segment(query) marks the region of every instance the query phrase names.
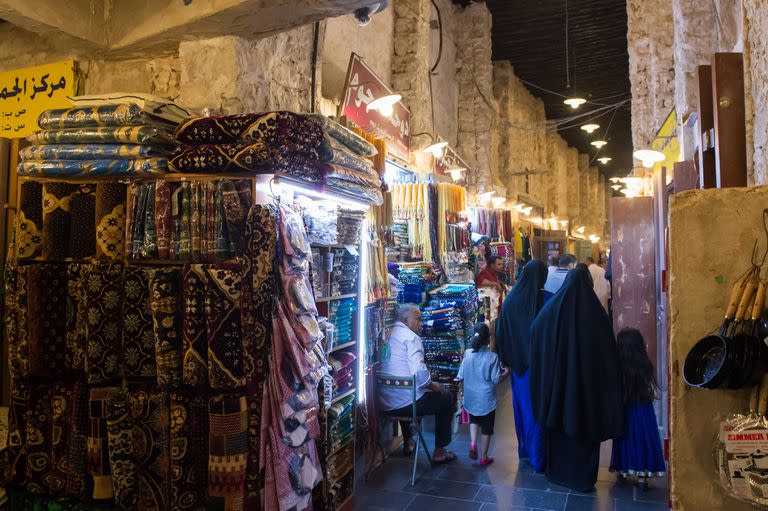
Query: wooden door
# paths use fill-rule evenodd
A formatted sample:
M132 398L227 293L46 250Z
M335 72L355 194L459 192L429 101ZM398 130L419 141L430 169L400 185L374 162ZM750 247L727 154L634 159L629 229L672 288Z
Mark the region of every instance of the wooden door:
M614 328L616 332L625 327L633 327L640 330L645 340L650 360L658 367L657 325L656 264L654 212L653 197L638 197L634 198L611 198L612 220L611 248L613 316Z

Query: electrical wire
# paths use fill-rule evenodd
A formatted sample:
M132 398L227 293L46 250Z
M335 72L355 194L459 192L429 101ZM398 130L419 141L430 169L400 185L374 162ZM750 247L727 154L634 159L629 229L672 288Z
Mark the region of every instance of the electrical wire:
M568 0L565 0L565 32L566 72L566 77L567 87L569 90L571 86L570 79L570 71L569 38L569 27L568 4Z
M443 29L441 13L439 8L435 0L431 0L431 2L434 7L437 14L438 27L439 31L439 40L438 53L436 61L430 70L430 74L435 72L441 60L443 48Z

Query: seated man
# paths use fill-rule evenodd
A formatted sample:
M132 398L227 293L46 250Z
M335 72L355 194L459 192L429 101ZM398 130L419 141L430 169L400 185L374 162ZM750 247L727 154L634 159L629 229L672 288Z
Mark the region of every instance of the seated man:
M401 304L398 309L398 320L395 324L388 339L389 356L382 361L380 371L393 376L410 377L415 376L417 388L416 395L416 410L418 415L435 415L435 447L432 462L439 464L456 460L456 455L444 448L451 443L452 422L456 409L455 399L447 389L433 381L424 361L424 350L419 336L422 324L421 312L417 306L412 304ZM411 416L413 399L412 389L381 388L378 397L381 409L399 415ZM404 437L404 453L411 454L415 447L411 434L409 421L401 424Z
M503 260L497 256L490 256L487 260L487 267L476 276L475 282L478 287L493 287L503 294L504 290L504 286L499 277L499 273L503 272Z

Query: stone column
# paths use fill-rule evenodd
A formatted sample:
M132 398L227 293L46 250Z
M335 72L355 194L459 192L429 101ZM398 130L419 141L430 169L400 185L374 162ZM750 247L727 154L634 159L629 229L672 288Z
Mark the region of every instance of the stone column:
M768 183L768 82L765 78L768 74L768 20L768 3L761 0L744 0L744 29L745 77L747 121L747 143L748 155L753 151L752 156L754 184L759 185Z
M468 186L471 191L491 189L493 182L491 174L491 135L494 118L493 95L493 71L491 59L491 15L485 4L473 4L466 8L456 8L456 30L453 35L457 46L457 78L459 86L458 131L458 150L472 170L468 175Z
M627 0L628 22L628 44L630 75L632 98L632 122L633 144L635 149L648 148L656 132L674 105L674 82L675 76L673 47L674 35L672 4L669 0Z

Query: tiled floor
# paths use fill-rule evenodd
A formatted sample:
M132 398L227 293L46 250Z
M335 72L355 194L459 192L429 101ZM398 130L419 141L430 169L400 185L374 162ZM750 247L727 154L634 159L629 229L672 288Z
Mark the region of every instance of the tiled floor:
M632 484L618 484L614 475L606 468L610 458L610 443L605 444L601 454L601 467L595 493L589 494L576 493L548 482L545 476L535 473L528 463L518 461L509 386L508 380L499 385L496 431L491 448L496 463L485 469L469 459L467 454L469 442L468 434L464 427L449 448L460 457L457 461L445 466L430 468L422 455L415 487L410 485L411 461L396 454L371 474L369 481L358 483L355 501L355 510L363 511L667 511L667 480L653 479L647 492L638 491ZM432 438L427 438L428 446L433 447Z

